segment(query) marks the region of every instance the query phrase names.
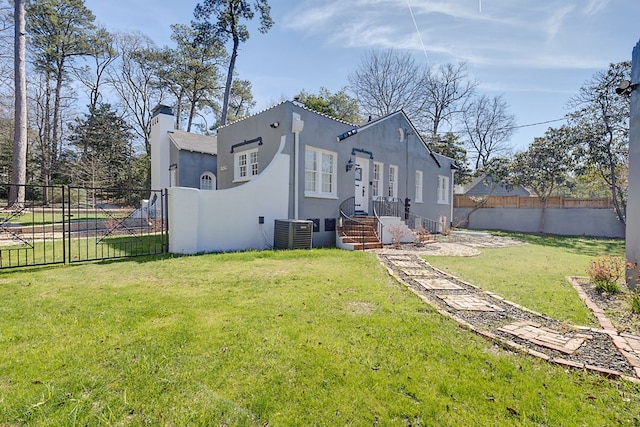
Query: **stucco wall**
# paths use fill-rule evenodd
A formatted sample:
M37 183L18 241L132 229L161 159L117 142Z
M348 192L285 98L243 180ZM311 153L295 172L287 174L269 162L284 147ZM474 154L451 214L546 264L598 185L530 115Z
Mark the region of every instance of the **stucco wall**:
M606 209L578 208L564 209L547 208L545 215L545 224L544 229L545 233L561 235L581 235L601 237L624 238L625 234L625 227L616 217L612 210ZM477 210L471 214L467 228L481 230L497 230L535 233L539 231L542 209L487 208ZM454 208L454 224L461 223L472 209L466 208Z
M629 159L628 196L626 222L626 260L633 264L640 264L640 88L636 88L631 94L631 107L629 141ZM632 57L632 63L631 82L634 84L640 84L640 42L638 42L633 50ZM636 286L638 275L638 267L629 269L629 274L627 274L628 282L631 286Z
M169 242L169 253L188 254L269 248L273 246L274 220L288 218L288 201L289 155L279 154L259 177L243 185L231 189L212 191L201 191L193 188L175 187L168 188ZM264 217L264 224L259 224L259 216Z

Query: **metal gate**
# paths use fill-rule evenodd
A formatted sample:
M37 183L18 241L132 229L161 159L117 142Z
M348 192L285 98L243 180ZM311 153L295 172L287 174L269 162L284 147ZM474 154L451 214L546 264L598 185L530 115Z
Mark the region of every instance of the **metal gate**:
M7 207L0 210L0 268L6 268L100 260L166 253L168 244L167 239L166 191L142 189L116 189L0 184L0 203ZM25 203L18 206L6 206L11 186L25 190Z

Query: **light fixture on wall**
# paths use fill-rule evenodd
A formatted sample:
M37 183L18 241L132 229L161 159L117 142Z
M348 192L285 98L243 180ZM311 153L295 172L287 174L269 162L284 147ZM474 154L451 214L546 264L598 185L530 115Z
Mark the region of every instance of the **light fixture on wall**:
M275 123L274 121L271 125L270 123L270 127L275 129L276 128L279 126L279 122L277 120Z
M348 172L353 168L354 164L353 160L350 157L348 161L346 164L346 172Z
M623 80L615 90L618 95L630 95L630 93L634 90L635 90L638 85L636 84L631 83L631 81L627 80Z

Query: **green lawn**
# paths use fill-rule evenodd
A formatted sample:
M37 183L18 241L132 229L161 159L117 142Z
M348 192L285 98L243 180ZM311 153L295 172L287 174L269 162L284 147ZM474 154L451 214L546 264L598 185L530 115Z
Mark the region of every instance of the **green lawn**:
M140 258L123 261L0 271L0 426L104 425L211 426L409 426L513 426L571 426L632 425L640 423L640 386L623 380L610 380L590 372L568 370L529 356L507 352L438 314L389 276L373 254L335 250L225 253L190 257Z
M455 275L475 285L498 294L510 300L531 309L559 319L587 326L597 326L595 319L579 298L570 283L566 280L566 276L586 276L586 268L595 256L602 255L624 256L624 241L578 237L543 236L501 233L506 235L524 240L528 244L504 248L481 249L481 255L474 257L442 257L428 256L424 258L435 267Z

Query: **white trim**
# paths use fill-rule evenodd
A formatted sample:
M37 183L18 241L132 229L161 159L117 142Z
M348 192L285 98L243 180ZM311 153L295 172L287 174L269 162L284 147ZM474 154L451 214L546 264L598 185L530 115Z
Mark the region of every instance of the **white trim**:
M310 146L305 146L305 197L333 198L337 198L337 153ZM328 160L330 163L323 163Z
M449 204L450 194L449 186L450 178L442 175L438 175L437 201L438 204Z
M393 198L398 198L398 166L396 165L390 164L389 167L387 191L387 196Z
M217 184L216 185L217 180L215 174L209 171L205 171L200 177L199 184L199 189L202 190L216 190Z
M423 201L423 171L421 170L416 170L415 173L415 189L414 202L418 203L422 203Z
M372 183L373 181L372 190L372 197L375 198L383 196L384 176L384 163L373 161L373 170ZM377 171L378 176L375 175ZM378 170L376 171L376 167Z
M258 148L255 148L234 153L234 182L242 182L249 181L260 173L259 165Z

